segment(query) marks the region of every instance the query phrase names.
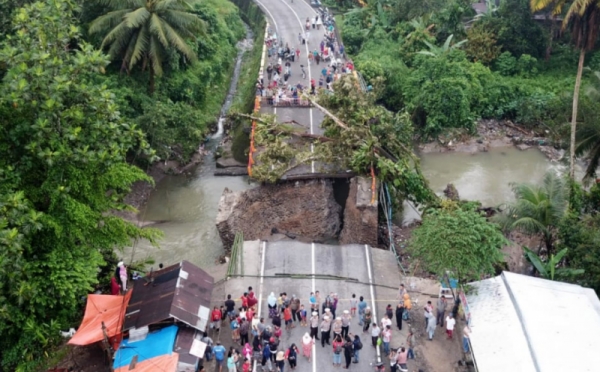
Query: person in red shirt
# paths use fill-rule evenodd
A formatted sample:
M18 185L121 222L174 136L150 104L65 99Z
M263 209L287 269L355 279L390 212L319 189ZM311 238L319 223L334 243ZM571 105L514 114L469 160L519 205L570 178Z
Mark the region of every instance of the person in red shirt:
M294 327L292 324L292 315L290 307L285 307L284 312L284 318L286 329L287 330L289 330Z
M118 295L120 291L120 286L118 283L117 279L113 276L112 278L111 276L111 294L114 295Z
M253 289L250 285L250 287L248 287L248 297L247 295L248 301L248 307L251 308L257 305L258 301L253 291Z
M215 306L211 314L211 319L210 328L213 329L218 332L220 331L220 327L222 315L221 310L216 306Z
M244 293L241 297L242 307L248 308L248 294L249 293L245 292Z

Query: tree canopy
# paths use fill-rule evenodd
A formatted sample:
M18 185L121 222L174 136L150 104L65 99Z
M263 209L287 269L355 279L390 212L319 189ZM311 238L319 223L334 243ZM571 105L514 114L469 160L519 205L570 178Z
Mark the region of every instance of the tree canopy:
M112 215L112 211L131 208L122 202L134 181L149 179L142 170L127 163L127 153L141 152L150 158L154 155L139 128L123 120L111 91L104 86L93 83L94 76L104 71L108 61L104 55L82 40L73 16L74 7L69 1L48 1L34 3L18 10L14 18L15 34L7 37L0 50L0 65L5 66L6 72L0 86L0 115L4 118L0 138L0 281L0 343L3 370L11 370L28 365L58 336L58 327L65 327L81 305L80 299L92 290L97 281L98 269L106 264L104 257L129 244L135 238L144 238L154 242L158 234L154 229L143 229Z
M416 259L420 260L426 269L441 276L449 272L462 283L480 279L485 275L494 274L497 265L502 262L503 256L500 250L502 246L508 243L497 225L489 222L478 212L472 208L461 208L450 202L448 207L427 210L424 215L423 222L414 232L409 247L409 253Z

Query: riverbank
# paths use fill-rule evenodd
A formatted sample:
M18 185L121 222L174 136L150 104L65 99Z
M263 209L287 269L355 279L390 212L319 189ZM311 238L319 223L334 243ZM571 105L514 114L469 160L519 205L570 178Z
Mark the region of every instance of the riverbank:
M561 160L564 155L564 150L555 148L547 138L507 120L480 120L477 124L477 131L476 135L472 136L459 132L454 132L450 134L440 136L437 141L419 144L417 147L420 153L456 152L473 154L480 152L487 152L492 148L496 148L514 146L520 150L525 151L531 148L537 148L552 162L557 162Z

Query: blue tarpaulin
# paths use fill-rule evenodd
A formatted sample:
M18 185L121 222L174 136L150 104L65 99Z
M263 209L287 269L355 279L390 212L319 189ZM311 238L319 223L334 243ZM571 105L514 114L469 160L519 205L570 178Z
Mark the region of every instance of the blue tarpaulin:
M129 343L129 339L124 339L115 355L113 366L116 369L130 364L131 360L137 355L137 363L141 362L145 360L163 355L172 353L178 329L178 327L174 325L161 329L160 331L149 333L144 340Z

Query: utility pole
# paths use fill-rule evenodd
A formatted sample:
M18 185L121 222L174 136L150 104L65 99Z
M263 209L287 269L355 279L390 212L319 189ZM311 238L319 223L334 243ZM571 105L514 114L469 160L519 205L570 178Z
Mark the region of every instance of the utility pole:
M103 343L108 359L109 368L110 372L114 372L113 363L113 352L110 344L108 335L106 329L105 323L103 322L100 324L102 325L103 339Z

